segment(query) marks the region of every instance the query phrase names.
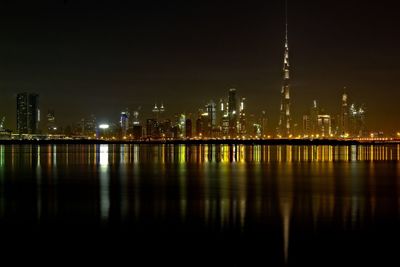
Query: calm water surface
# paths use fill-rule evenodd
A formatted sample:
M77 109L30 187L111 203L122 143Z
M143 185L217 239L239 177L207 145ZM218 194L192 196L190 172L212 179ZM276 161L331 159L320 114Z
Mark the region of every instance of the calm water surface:
M63 262L76 263L110 263L120 265L127 261L134 266L170 265L175 266L257 266L306 265L322 266L354 263L399 264L398 252L400 239L399 221L400 209L400 149L399 145L377 146L252 146L230 145L0 145L0 235L2 239L0 258L8 257L16 261L56 264Z

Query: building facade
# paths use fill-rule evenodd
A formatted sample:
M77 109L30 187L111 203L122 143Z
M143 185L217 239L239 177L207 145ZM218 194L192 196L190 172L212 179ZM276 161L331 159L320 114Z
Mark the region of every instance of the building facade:
M39 133L40 114L39 103L39 95L37 94L27 93L26 92L17 94L16 104L17 122L17 132L20 134L35 134Z

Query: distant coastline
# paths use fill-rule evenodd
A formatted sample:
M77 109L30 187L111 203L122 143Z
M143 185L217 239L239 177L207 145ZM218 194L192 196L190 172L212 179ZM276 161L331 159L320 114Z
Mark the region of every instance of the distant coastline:
M382 140L362 140L330 139L253 139L249 140L231 139L212 139L178 140L106 140L90 139L92 140L84 139L64 139L62 140L0 140L0 145L25 144L39 145L54 144L151 144L155 145L164 144L169 144L173 145L177 144L192 145L212 144L229 145L361 145L394 144L400 144L400 139Z

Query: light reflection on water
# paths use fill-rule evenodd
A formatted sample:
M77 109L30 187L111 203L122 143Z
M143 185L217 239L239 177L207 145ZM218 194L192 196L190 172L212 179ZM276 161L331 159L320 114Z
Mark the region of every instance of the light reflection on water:
M343 229L357 229L379 218L398 218L400 206L400 179L399 146L304 146L186 145L45 145L41 146L25 145L0 145L0 220L13 220L13 216L28 219L33 215L39 223L56 218L63 220L85 220L101 224L134 225L143 221L179 221L180 225L194 227L200 223L201 227L215 231L237 230L244 233L257 224L268 225L272 222L277 222L281 236L282 259L290 261L292 225L310 225L316 230L320 224L333 223ZM15 187L6 187L5 184L32 183L36 185L28 189L28 194L23 196L15 194Z

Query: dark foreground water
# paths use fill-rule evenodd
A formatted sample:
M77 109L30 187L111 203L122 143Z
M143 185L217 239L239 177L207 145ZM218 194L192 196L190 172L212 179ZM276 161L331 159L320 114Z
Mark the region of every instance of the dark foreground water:
M0 145L0 263L10 259L15 263L50 265L71 264L95 265L101 263L117 266L266 266L297 265L315 266L361 264L400 265L400 245L400 146L266 146L210 145Z

